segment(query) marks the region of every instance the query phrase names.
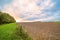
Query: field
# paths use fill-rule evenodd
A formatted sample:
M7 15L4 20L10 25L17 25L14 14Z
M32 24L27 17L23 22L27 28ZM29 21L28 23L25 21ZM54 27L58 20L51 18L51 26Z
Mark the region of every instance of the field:
M9 23L11 24L6 24L0 25L0 40L12 40L12 35L14 31L15 33L16 27L16 23Z
M32 36L34 40L60 40L60 23L58 22L22 22L17 24L22 25L23 25L26 30L27 33Z

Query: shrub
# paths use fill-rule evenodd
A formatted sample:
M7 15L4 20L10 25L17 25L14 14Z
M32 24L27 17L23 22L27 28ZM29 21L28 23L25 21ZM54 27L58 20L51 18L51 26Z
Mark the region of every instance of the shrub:
M33 40L32 37L30 37L27 33L27 31L26 33L23 27L24 26L19 26L21 27L17 27L17 29L15 35L21 39L24 40Z

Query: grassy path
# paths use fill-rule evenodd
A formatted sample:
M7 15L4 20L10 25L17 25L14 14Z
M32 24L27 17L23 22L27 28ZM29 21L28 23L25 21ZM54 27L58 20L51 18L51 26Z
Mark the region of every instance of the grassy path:
M13 33L16 29L16 23L12 23L8 24L0 25L0 40L12 40L11 36L12 36Z

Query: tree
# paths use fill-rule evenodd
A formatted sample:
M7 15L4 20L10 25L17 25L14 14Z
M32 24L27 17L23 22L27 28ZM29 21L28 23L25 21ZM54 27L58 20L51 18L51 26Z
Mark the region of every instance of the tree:
M12 23L16 22L14 18L11 16L9 14L0 12L0 24L11 23Z

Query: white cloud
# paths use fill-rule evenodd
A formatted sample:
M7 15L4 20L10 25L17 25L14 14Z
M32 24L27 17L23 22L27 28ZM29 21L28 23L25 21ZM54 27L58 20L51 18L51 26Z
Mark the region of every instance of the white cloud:
M11 15L18 21L28 21L26 19L34 17L35 19L35 17L40 18L41 18L43 19L37 19L41 21L43 20L44 21L45 20L49 20L53 18L51 17L45 18L46 15L47 16L45 11L43 14L43 10L47 8L52 8L54 5L55 4L50 1L52 0L43 0L45 1L40 0L38 1L41 1L41 4L38 8L37 4L38 0L13 0L13 2L12 3L8 5L8 4L4 6L4 7L3 11L6 12L10 13L10 15ZM21 18L21 15L25 16ZM32 21L33 21L33 20L32 19ZM44 17L44 18L43 18L43 17Z
M55 20L55 16L56 18L58 14L55 14L55 15L45 18L43 18L35 20L36 21L42 21L42 22L46 21L46 22Z

